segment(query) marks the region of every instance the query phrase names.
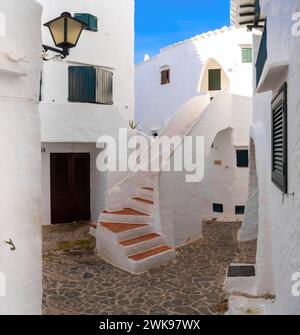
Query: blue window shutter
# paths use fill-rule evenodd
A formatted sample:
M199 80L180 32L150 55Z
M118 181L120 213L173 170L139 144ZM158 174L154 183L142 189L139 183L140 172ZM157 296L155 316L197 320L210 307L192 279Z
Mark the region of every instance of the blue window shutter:
M75 13L74 18L86 24L86 28L84 29L89 30L95 32L99 31L98 30L98 19L96 16L86 13Z
M95 67L75 66L69 66L69 102L75 102L96 103L96 71Z

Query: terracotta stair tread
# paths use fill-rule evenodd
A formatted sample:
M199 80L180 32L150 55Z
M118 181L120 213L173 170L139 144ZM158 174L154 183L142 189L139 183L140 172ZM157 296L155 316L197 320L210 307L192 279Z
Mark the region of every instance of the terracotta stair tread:
M119 211L114 212L106 211L108 210L103 211L104 214L121 215L136 215L145 216L149 216L149 215L133 209L129 208L125 208Z
M153 205L154 203L153 201L149 200L139 197L133 197L132 199L146 204L150 204Z
M101 225L106 228L115 233L119 233L135 229L143 227L148 226L147 224L138 224L120 223L102 222L101 221Z
M161 236L162 235L160 235L156 233L153 233L149 234L137 237L132 239L119 242L122 246L129 246L137 244L143 242L151 240Z
M148 187L142 187L143 190L154 191L154 188Z
M143 252L127 257L130 259L135 261L139 261L159 254L167 251L172 250L172 248L166 245L163 245Z

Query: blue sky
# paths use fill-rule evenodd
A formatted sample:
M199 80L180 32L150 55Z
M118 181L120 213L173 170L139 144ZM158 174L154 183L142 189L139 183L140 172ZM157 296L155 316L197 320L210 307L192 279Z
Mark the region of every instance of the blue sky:
M160 48L176 42L210 30L216 29L229 24L229 16L230 0L135 0L135 32L136 36L135 58L136 63L143 60L145 52L151 56L157 54Z

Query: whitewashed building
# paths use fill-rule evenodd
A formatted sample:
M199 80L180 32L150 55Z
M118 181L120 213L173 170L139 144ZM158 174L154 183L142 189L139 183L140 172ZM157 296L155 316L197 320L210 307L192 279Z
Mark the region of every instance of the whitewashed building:
M300 196L299 172L300 168L300 118L299 114L300 102L300 60L300 2L296 0L279 1L281 0L239 1L233 1L232 19L237 25L244 24L252 26L254 37L254 67L255 79L253 85L254 96L253 105L253 122L250 133L250 193L246 210L246 216L240 234L241 242L257 239L256 276L251 278L237 278L227 283L232 294L229 312L241 314L249 312L271 314L300 314L300 293L299 289L300 273ZM250 13L253 12L252 16L240 16L241 13ZM244 7L246 2L249 8ZM262 299L266 297L270 300Z
M203 136L205 141L203 166L205 171L204 178L190 183L186 182L185 171L175 172L164 171L128 173L123 179L108 189L106 199L106 211L102 212L97 230L97 249L106 260L124 269L137 274L150 268L167 262L174 258L176 248L192 242L202 237L202 221L214 218L227 221L240 220L243 216L248 194L248 163L249 129L251 122L252 74L252 34L244 28L224 27L162 49L160 54L141 63L136 66L136 118L141 130L151 135L159 135L139 158L139 162L145 162L150 151L163 136L170 138L180 136L182 145L184 136L190 136L195 140L197 136ZM163 165L169 162L173 165L175 156L181 146L176 147L170 156L164 157L159 154L151 160L161 160ZM197 155L196 149L192 152Z
M1 153L0 176L1 191L0 200L0 314L41 314L42 286L41 231L40 218L40 160L40 123L38 109L40 73L42 68L41 49L41 21L42 7L34 0L21 1L17 0L1 0L0 5L0 143Z
M134 111L134 0L107 1L75 0L59 1L38 0L44 6L42 21L45 23L59 16L63 12L68 12L74 17L86 23L87 27L83 30L76 48L72 49L69 56L63 60L55 58L51 59L55 54L50 51L44 56L52 60L45 61L41 78L41 97L40 110L42 133L42 214L43 224L59 223L86 220L98 221L99 214L104 207L105 191L110 182L105 173L100 173L96 167L96 156L103 148L96 148L96 140L103 135L117 136L119 128L123 127L127 128L129 120L133 119ZM54 45L48 28L43 27L43 44Z

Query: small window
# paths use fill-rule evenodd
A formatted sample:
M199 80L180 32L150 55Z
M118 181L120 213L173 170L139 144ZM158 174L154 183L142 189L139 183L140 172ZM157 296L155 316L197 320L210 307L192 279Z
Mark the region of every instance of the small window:
M252 63L252 48L242 48L242 62L245 63Z
M237 159L237 167L248 167L249 165L249 154L248 150L238 150L236 151Z
M113 73L107 70L98 67L88 66L69 66L69 101L72 102L91 103L95 103L109 105L113 105Z
M271 138L272 146L272 181L282 192L287 193L288 191L288 174L287 157L288 159L287 150L288 152L287 143L287 130L288 132L287 123L287 82L282 87L277 95L272 102L272 140Z
M170 83L170 69L166 69L166 70L161 71L161 85L165 85Z
M235 209L235 214L238 215L244 215L245 213L245 206L236 206Z
M213 212L218 213L222 213L224 212L223 208L223 204L218 204L214 203L213 206Z
M208 72L208 78L209 84L208 82L209 90L210 91L216 91L221 90L221 69L209 69Z

